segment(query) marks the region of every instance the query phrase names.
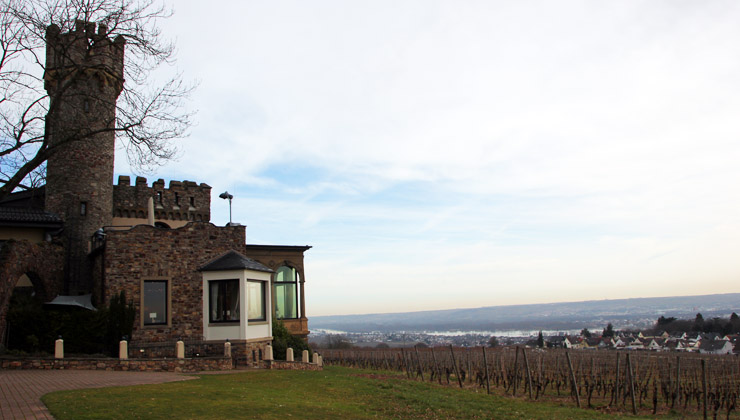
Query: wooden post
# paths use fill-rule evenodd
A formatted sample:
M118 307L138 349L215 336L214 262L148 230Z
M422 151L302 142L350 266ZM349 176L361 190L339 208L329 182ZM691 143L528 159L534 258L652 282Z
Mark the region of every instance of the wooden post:
M513 376L512 386L513 388L513 396L516 396L517 387L518 383L518 364L519 350L521 349L517 345L516 350L514 367Z
M442 381L441 370L435 355L434 348L435 347L431 347L431 350L433 361L438 379L439 384L442 384Z
M490 394L490 389L489 374L485 349L485 347L482 348L483 352L483 361L485 372L485 378L486 382L487 394Z
M473 382L472 369L471 352L470 348L467 348L466 354L467 362L467 373L468 383L472 383Z
M628 374L629 382L629 388L632 406L633 415L637 415L637 410L635 398L634 383L632 367L631 363L630 354L628 353L626 357Z
M580 399L578 387L574 373L571 360L568 352L566 351L565 353L570 373L573 390L575 394L577 404L578 408L581 408L581 404Z
M463 388L463 386L459 371L457 365L454 354L453 347L451 344L449 346L452 358L453 365L457 378L460 388Z
M708 417L708 406L707 383L707 377L706 360L702 358L701 362L702 376L702 381L703 403L703 419L706 420Z
M618 352L616 355L616 369L615 380L614 401L615 405L618 406L619 404L619 397L620 381L619 383L620 375L620 357L619 359L620 354Z
M420 359L418 349L419 348L415 346L415 350L417 361L418 371L420 375L422 381L424 381L422 365L421 366Z
M407 376L409 379L411 378L410 371L407 360L404 348L402 346L401 349L401 353L403 361L403 365L406 371L407 375Z
M680 356L677 356L676 359L677 364L676 369L676 380L675 397L673 400L671 407L672 409L676 401L680 404L681 393L680 395Z
M530 368L528 361L528 360L525 349L522 349L522 353L524 360L527 378L528 384L528 388L529 398L532 399L532 384Z

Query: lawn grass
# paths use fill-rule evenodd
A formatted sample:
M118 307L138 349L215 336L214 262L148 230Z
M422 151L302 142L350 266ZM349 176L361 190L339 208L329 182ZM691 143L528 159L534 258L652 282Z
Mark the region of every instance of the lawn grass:
M611 419L624 417L604 414L595 411L541 402L534 402L432 384L413 381L394 373L334 367L326 367L323 372L254 370L230 374L202 375L195 380L162 384L54 392L42 398L56 419L201 419L243 418L274 419L296 418L305 419L492 419Z

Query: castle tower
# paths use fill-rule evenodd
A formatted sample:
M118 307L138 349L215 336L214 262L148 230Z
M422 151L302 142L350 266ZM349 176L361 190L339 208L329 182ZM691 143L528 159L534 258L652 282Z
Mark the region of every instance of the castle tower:
M123 85L124 38L120 35L114 40L107 38L107 26L100 24L96 33L94 24L77 20L75 30L61 34L58 25L49 25L46 34L47 49L46 54L45 86L50 98L49 109L46 121L46 135L51 148L58 148L47 160L46 210L60 215L64 221L63 236L66 248L65 291L69 294L88 293L92 287L88 256L91 236L99 229L111 224L113 209L112 201L115 142L115 124L116 102Z

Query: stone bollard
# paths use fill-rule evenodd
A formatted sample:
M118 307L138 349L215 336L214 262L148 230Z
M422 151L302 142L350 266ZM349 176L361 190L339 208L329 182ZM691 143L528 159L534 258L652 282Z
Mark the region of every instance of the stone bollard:
M185 357L185 348L184 343L182 340L178 340L176 344L176 357L179 359L184 359Z
M64 357L64 342L60 335L60 337L55 341L55 351L54 355L55 359L63 359Z
M119 359L128 359L128 342L125 340L121 340L119 343Z
M318 353L313 352L313 363L317 365L318 365L319 361L319 357Z
M232 354L231 351L231 343L227 341L224 344L224 357L228 357L230 358Z
M269 361L273 360L273 347L270 345L266 345L265 348L263 360Z
M294 352L292 348L287 348L286 353L286 361L293 362L294 360Z
M308 350L303 350L302 355L302 362L305 363L309 363L309 354Z

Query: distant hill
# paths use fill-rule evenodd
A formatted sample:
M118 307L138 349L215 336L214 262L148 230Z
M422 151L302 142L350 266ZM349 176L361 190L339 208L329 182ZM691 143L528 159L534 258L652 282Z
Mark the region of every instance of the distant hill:
M704 318L720 317L727 318L733 312L740 312L740 293L709 295L673 297L643 298L503 306L399 313L354 315L318 316L310 318L310 329L326 329L350 332L437 331L495 331L536 329L555 330L568 330L585 328L603 328L609 321L617 328L644 328L652 326L660 315L680 318L692 318L700 311Z

